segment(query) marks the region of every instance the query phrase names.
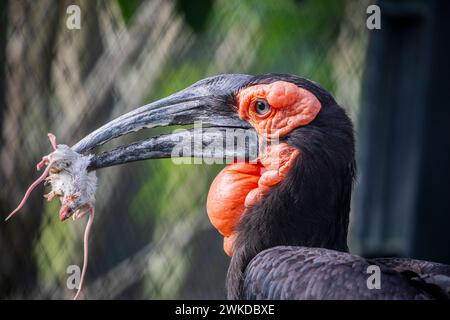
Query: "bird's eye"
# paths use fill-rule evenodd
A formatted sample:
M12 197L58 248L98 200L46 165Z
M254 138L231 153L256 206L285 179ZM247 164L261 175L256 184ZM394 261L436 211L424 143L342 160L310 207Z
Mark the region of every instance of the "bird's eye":
M255 107L256 113L261 116L264 115L265 115L269 112L271 107L270 106L267 102L267 101L260 99L259 98L256 102Z

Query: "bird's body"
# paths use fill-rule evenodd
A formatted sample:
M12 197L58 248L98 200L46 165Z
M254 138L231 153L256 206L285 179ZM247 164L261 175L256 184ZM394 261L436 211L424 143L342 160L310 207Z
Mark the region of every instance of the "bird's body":
M270 189L259 202L246 208L236 228L236 239L227 278L227 290L229 299L450 299L450 266L411 259L390 258L369 260L348 253L347 239L351 194L355 171L353 126L345 112L335 101L333 97L318 85L307 80L283 76L270 75L258 78L258 83L286 80L314 94L321 103L321 110L314 119L307 124L289 131L280 141L294 147L300 154L284 179ZM369 265L380 267L380 288L369 287L368 280L371 274L368 270Z
M284 74L270 74L255 76L236 74L224 74L202 80L175 94L132 111L104 125L87 136L71 148L80 155L114 138L145 128L173 125L191 125L196 121L202 121L211 126L220 128L249 130L267 143L255 163L235 162L225 167L212 184L207 198L207 212L212 223L224 237L224 250L231 258L227 279L228 299L417 299L450 298L450 266L408 259L365 259L348 253L347 238L352 187L355 176L355 157L353 128L351 120L328 92L312 81L297 76ZM174 148L174 135L164 135L123 146L97 156L89 157L89 170L146 159L167 157ZM380 272L380 288L370 288L368 266L376 266Z
M279 77L306 89L317 97L321 104L321 110L313 120L306 125L298 127L281 137L281 141L299 150L300 154L284 179L263 196L260 202L246 209L236 228L236 240L228 274L227 284L228 298L233 299L245 299L243 288L246 267L257 254L267 249L278 246L295 246L325 248L344 252L348 250L347 243L347 232L349 217L351 193L355 172L353 125L345 112L325 90L308 80L279 76ZM273 75L260 78L260 82L273 81L279 78Z
M367 259L344 252L320 248L281 246L265 250L252 259L245 271L242 292L242 299L302 299L380 299L399 300L448 299L450 290L450 266L412 259L389 258L381 259ZM376 266L380 268L380 284L379 288L368 286L367 281L371 274L370 266Z

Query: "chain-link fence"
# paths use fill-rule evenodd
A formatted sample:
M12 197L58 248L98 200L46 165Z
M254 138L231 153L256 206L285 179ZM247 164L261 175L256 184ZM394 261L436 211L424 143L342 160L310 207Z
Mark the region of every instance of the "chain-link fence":
M0 28L2 68L0 72L0 144L0 209L4 217L17 205L26 187L36 178L35 164L52 149L46 137L47 132L53 132L61 143L71 145L102 124L132 109L181 89L206 76L229 72L256 74L270 72L299 74L323 84L349 112L353 119L357 118L359 93L368 33L365 25L367 3L363 1L234 1L222 0L198 2L170 1L66 1L40 0L36 1L1 1L2 19ZM84 298L225 298L224 283L229 259L222 251L222 238L209 224L205 210L206 195L213 177L222 167L217 165L175 165L169 160L154 160L99 170L96 208L97 214L90 240L90 259L84 294ZM61 223L57 217L58 203L47 203L42 197L45 188L41 185L32 195L21 213L7 223L0 223L0 297L9 299L26 298L71 298L75 293L66 286L68 266L82 264L82 238L85 221ZM80 7L80 28L70 29L71 5ZM138 134L147 137L158 132L154 129Z

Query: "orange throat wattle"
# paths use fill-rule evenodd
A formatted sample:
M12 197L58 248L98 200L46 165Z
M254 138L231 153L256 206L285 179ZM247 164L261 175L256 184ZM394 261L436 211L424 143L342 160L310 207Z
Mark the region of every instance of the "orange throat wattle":
M207 201L207 210L210 221L214 226L224 237L224 250L230 257L233 253L234 241L236 237L236 227L246 209L258 203L272 188L283 180L299 155L299 150L285 143L281 143L267 146L257 163L234 163L227 166L216 177L209 190ZM236 95L239 117L252 125L260 137L268 141L280 138L298 127L306 125L315 119L321 108L321 103L313 93L292 83L284 81L277 81L272 83L253 85L242 89ZM263 114L257 112L256 105L258 101L264 101L270 108Z
M299 150L284 143L266 147L263 157L259 158L257 163L246 163L240 162L227 165L215 178L210 188L207 199L207 210L208 216L212 224L221 234L224 238L224 250L230 257L233 252L234 241L236 236L235 231L237 224L247 208L252 206L259 202L268 191L274 186L281 182L286 176L289 170L294 164L296 159L300 154Z

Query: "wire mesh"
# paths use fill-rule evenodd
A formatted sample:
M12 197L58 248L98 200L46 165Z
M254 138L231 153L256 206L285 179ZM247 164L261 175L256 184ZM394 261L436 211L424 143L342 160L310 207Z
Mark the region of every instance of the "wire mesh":
M357 118L359 93L368 33L365 27L367 1L208 1L189 11L181 1L40 1L6 1L2 5L6 13L0 32L5 39L2 65L0 93L2 97L0 155L0 206L3 216L15 207L27 186L36 177L35 164L51 150L45 133L54 132L59 142L71 145L105 122L132 109L181 89L206 76L229 72L256 74L270 72L299 74L316 81L332 92L353 118ZM222 251L222 237L209 225L205 210L206 195L214 175L221 169L220 165L175 165L169 160L156 160L100 170L96 205L97 215L90 242L90 262L83 297L91 299L225 298L224 283L229 259ZM10 299L71 298L75 293L66 286L68 266L82 264L82 240L84 221L61 223L57 217L58 204L44 202L42 185L33 194L23 211L9 223L0 223L0 297ZM81 29L71 30L67 28L67 8L74 3L81 9ZM193 22L189 13L199 9L201 14ZM109 144L110 148L128 141L129 137ZM154 129L136 135L150 136L158 131Z

